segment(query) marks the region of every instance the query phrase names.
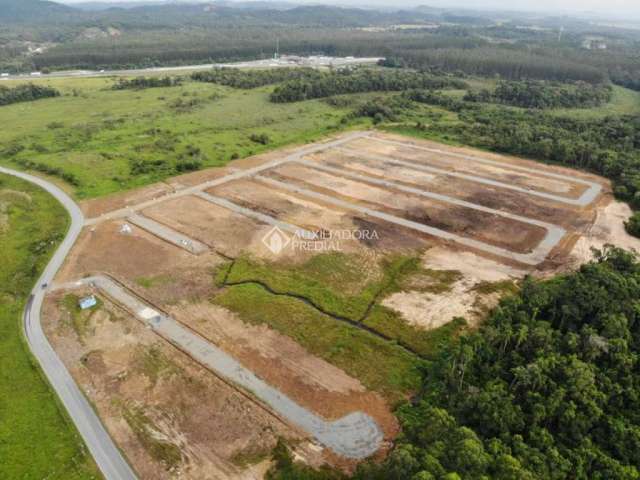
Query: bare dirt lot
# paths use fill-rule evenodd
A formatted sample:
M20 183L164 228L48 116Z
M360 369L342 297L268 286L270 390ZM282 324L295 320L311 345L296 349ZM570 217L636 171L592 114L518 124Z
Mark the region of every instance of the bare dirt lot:
M376 132L353 132L304 149L292 148L234 162L227 167L196 172L132 192L84 203L83 210L91 218L56 281L67 282L93 274L108 274L148 304L173 318L228 354L273 387L318 416L331 421L357 411L370 415L383 433L382 453L399 431L388 400L333 363L332 352L321 358L312 354L284 331L244 321L236 314L212 302L223 267L236 258L258 258L285 269L304 264L332 245L343 254L379 259L403 255L420 257L420 269L451 276L451 281L434 290L411 285L375 300L398 314L402 322L419 333L439 327L462 315L472 326L527 273L542 275L571 267L590 259L590 248L614 241L625 247L640 247L639 241L628 238L621 224L629 213L626 206L613 202L608 182L592 175L506 156L453 147ZM85 322L80 336L76 318L59 296L49 298L46 314L47 331L69 368L93 400L111 432L144 478L199 478L262 478L266 462L261 462L279 434L296 441L305 435L265 411L263 405L235 389L107 301ZM127 221L133 211L211 249L197 256ZM152 423L153 438L176 439L180 461L169 471L139 427ZM354 466L317 447L300 449L307 461ZM311 241L300 242L296 229L316 235ZM146 363L150 354L152 362L164 365L159 374ZM159 450L175 460L174 447ZM310 293L318 295L317 283L309 284ZM333 243L335 232L348 236ZM359 293L370 280L361 279ZM336 345L336 356L345 345Z
M59 295L50 297L45 308L45 329L54 346L103 418L110 433L125 452L141 478L158 479L181 478L198 479L207 478L260 479L269 463L264 462L280 435L295 441L301 436L245 396L212 375L205 369L172 347L159 341L157 336L118 307L107 301L98 309L78 319L81 314L65 307L64 296ZM244 465L245 460L252 458L259 462L247 469Z
M286 394L298 399L304 405L327 419L336 420L354 411L363 411L376 419L383 429L388 440L394 438L398 430L398 425L382 397L372 392L368 392L360 382L327 362L310 355L293 340L272 330L265 326L250 326L241 321L236 315L221 307L204 303L183 303L170 309L171 314L212 342L226 350L257 374Z

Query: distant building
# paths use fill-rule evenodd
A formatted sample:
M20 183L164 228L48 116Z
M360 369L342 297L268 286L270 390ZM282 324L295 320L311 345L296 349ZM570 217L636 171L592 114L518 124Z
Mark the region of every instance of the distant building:
M79 307L83 310L86 310L93 307L97 305L97 300L95 296L91 295L80 299L79 303Z
M590 50L606 50L608 46L604 38L596 37L586 37L582 43L583 48Z

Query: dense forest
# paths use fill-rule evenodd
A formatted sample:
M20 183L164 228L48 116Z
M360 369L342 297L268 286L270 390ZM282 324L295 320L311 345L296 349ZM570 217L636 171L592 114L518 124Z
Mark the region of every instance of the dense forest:
M393 31L374 32L359 30L295 26L284 30L263 27L233 28L221 28L213 31L175 32L150 31L140 34L124 34L117 37L87 40L80 39L51 48L40 55L31 57L34 69L85 68L131 68L186 64L235 61L271 57L279 41L281 52L297 55L373 56L391 58L385 66L400 65L439 72L473 75L498 75L506 79L536 79L562 81L583 81L600 84L609 77L606 67L592 65L581 57L568 58L533 52L524 46L516 48L488 44L485 40L473 37L470 33L450 32L434 33L422 31L397 32Z
M461 480L605 479L628 480L640 478L640 416L637 409L637 399L640 394L640 364L636 353L640 348L640 323L636 306L640 300L640 265L635 255L612 247L608 247L576 272L547 281L525 280L519 293L503 301L478 330L463 337L439 357L424 374L424 389L420 396L397 410L404 431L390 456L381 466L372 463L361 466L352 478L363 480ZM325 471L317 472L294 463L282 444L275 450L276 465L268 475L271 480L306 479L328 480L343 478L339 473Z
M428 73L418 72L410 70L390 69L380 70L357 68L358 69L341 70L328 73L320 73L308 78L287 81L275 87L270 97L271 101L276 103L293 102L311 99L330 97L336 95L377 91L399 91L420 88L434 89L449 88L466 88L467 84L463 81L452 77L435 76Z
M469 92L463 99L467 101L499 103L524 108L539 109L562 108L588 108L600 106L610 101L612 96L612 89L610 85L604 84L593 85L585 82L577 82L572 84L527 80L529 81L500 81L493 92L486 89L475 92Z
M610 79L617 84L636 89L640 88L639 35L636 30L603 26L575 18L533 17L523 14L502 12L498 17L492 12L450 10L425 7L391 10L359 9L317 5L300 7L259 4L227 5L152 5L141 7L86 11L35 0L5 0L0 15L0 71L54 70L72 68L130 68L232 61L272 57L279 43L281 53L300 55L320 54L386 57L386 65L409 67L440 73L495 76L511 80L533 79L559 81L582 81L597 84ZM584 44L595 35L608 45L606 50L586 48Z
M61 94L55 89L50 87L28 83L11 88L3 86L0 86L0 106L21 102L33 101L39 99L59 96Z
M471 75L497 75L507 79L524 79L528 78L561 81L584 81L592 83L599 83L606 80L606 72L587 64L583 64L566 58L558 58L529 52L525 49L518 49L490 46L469 49L463 48L446 48L398 49L393 51L393 56L407 66L422 69L427 68L441 70L447 72L461 72Z

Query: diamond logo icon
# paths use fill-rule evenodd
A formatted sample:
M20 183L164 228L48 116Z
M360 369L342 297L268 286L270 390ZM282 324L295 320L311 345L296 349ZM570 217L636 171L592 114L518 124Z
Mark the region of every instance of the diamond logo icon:
M273 254L278 254L291 243L291 238L285 233L277 226L275 226L263 237L262 242Z

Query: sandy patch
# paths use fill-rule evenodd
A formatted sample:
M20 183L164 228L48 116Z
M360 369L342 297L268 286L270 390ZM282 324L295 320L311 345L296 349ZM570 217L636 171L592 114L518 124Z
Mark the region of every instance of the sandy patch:
M428 330L434 329L446 324L456 317L463 317L470 321L470 317L475 317L477 294L470 290L470 283L466 281L459 281L452 286L451 290L445 293L434 294L415 291L401 292L392 295L383 301L383 305L400 313L410 325Z
M509 163L503 162L504 166L496 166L459 158L445 154L434 153L405 146L391 145L373 141L357 140L349 144L349 150L353 149L353 153L363 152L410 161L420 165L426 165L460 173L471 174L528 187L552 193L566 194L571 197L580 195L587 187L570 181L556 180L518 171L511 168ZM486 158L483 152L476 152L472 154L481 158ZM440 144L437 148L441 150L449 149ZM541 170L538 164L537 170Z
M373 132L374 137L384 138L404 142L408 145L417 145L442 150L453 153L476 156L504 163L506 169L511 165L516 165L556 173L598 182L598 181L607 183L607 181L593 174L582 171L577 171L568 167L546 164L536 161L504 154L494 153L477 149L470 147L456 147L432 141L419 139L383 132ZM411 152L415 152L429 154L429 152L421 152L420 150L410 149ZM463 158L456 160L464 162ZM375 142L369 142L373 145ZM378 145L377 141L374 145Z
M429 330L446 324L456 317L463 317L472 325L481 319L487 311L496 306L500 298L500 293L480 293L473 288L482 283L494 283L522 278L527 272L466 251L457 251L438 246L429 249L423 254L422 265L425 269L447 271L458 271L462 276L460 280L455 282L448 291L436 294L412 290L396 293L384 299L383 305L396 311L411 325Z
M131 233L122 233L121 228L125 221L111 221L85 228L82 232L56 279L60 283L76 280L81 277L99 272L108 274L129 285L137 285L140 279L155 278L160 275L165 275L169 281L158 283L158 287L165 285L165 290L158 288L158 293L165 293L164 301L176 301L182 298L189 298L193 295L200 296L207 294L210 283L202 285L198 288L193 283L197 280L210 279L214 268L223 260L213 251L197 257L148 233L140 228L131 225ZM185 280L184 286L178 287L169 280L173 278ZM174 290L167 292L167 285Z
M246 250L252 250L260 241L256 236L260 231L264 235L268 230L266 226L252 219L213 204L197 197L182 197L159 204L144 210L145 215L210 246L217 251L225 255L234 257Z
M542 228L469 208L371 185L366 183L292 164L278 167L276 177L284 177L284 181L299 185L331 195L338 195L356 203L362 203L375 209L386 211L413 221L419 223L475 239L516 252L527 253L544 238L546 231Z
M485 282L496 282L511 279L515 279L523 277L527 272L475 254L471 252L463 251L455 251L442 247L433 247L425 252L422 258L424 268L436 270L453 270L458 271L467 279L472 283Z
M639 239L628 234L625 229L624 224L632 214L632 210L626 203L614 201L608 204L605 208L598 210L595 222L583 235L576 243L570 255L572 264L581 264L590 261L593 257L591 248L602 249L605 244L612 244L630 250L635 250L640 252L640 239Z

